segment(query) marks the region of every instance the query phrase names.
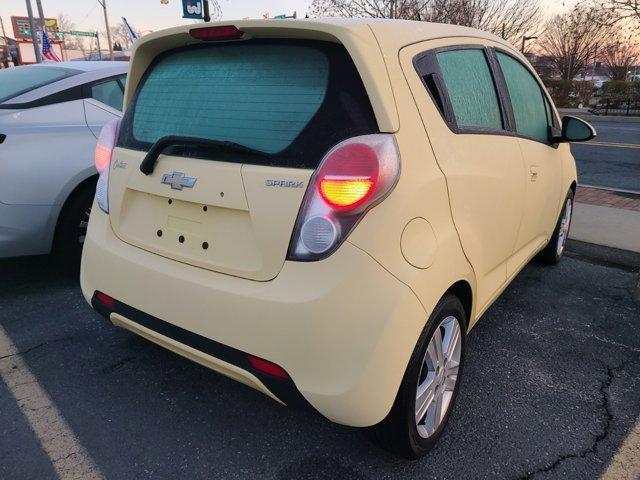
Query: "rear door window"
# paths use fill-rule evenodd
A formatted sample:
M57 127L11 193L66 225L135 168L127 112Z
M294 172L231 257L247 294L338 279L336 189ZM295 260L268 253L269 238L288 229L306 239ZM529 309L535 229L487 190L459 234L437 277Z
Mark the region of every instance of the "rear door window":
M260 41L174 50L163 55L152 64L139 86L131 108L127 110L121 131L120 144L125 147L146 150L161 137L173 135L235 143L264 153L263 159L229 158L224 160L316 168L323 153L341 140L350 136L378 132L377 126L368 98L356 69L343 47L322 42ZM193 152L199 157L207 152Z
M123 111L124 86L119 79L114 79L91 85L91 98L92 98L119 111Z
M502 120L498 98L489 66L484 51L480 49L461 49L439 52L436 56L458 127L469 128L502 129Z
M553 124L549 116L551 112L544 97L541 87L528 69L517 60L506 54L496 51L496 56L506 82L516 124L516 130L518 134L545 142L549 141L549 132L548 127Z

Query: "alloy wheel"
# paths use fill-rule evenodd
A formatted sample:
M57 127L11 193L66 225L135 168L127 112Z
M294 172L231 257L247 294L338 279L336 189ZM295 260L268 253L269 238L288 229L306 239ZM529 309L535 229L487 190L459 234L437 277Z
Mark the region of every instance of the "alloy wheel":
M571 221L572 209L572 198L567 198L558 234L558 238L556 248L556 253L559 257L563 253L568 235Z
M415 411L415 419L418 432L422 438L427 438L434 434L445 418L450 407L458 380L462 349L462 333L459 320L453 316L447 316L440 323L433 333L424 356L416 390Z

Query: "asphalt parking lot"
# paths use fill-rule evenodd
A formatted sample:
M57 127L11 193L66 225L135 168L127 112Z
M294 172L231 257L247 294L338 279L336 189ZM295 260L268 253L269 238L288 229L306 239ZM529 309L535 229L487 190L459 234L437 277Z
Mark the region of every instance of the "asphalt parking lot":
M631 121L613 121L591 117L587 120L595 127L598 135L592 142L572 144L571 150L577 162L579 183L583 185L599 186L640 192L640 123Z
M83 478L81 461L68 461L80 453L55 450L72 437L96 476L112 479L149 478L271 478L275 479L478 478L595 478L605 471L640 415L640 307L632 298L632 285L639 281L637 272L576 258L565 258L558 267L528 266L471 332L461 393L450 423L438 446L425 458L414 463L395 458L371 445L360 430L334 425L314 413L284 408L253 390L236 383L109 324L85 304L74 274L62 274L49 257L0 260L0 325L13 347L12 353L0 352L0 479L53 479L63 470L66 478ZM51 400L49 404L36 397L40 391ZM50 423L51 414L63 421Z

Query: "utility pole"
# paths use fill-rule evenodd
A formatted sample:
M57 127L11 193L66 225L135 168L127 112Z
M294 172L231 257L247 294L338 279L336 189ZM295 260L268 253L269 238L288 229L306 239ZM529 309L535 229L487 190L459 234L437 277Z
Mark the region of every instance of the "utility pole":
M45 17L43 11L41 0L36 0L36 4L41 24L41 28L44 33L45 31Z
M42 63L42 55L41 50L38 43L33 14L32 6L30 0L26 0L27 11L28 15L30 30L34 48L35 56L37 63Z
M41 2L41 0L36 0L36 4L40 21L41 34L38 38L39 42L39 49L42 53L43 39L42 35L46 35L45 19Z
M1 16L0 19L0 26L1 28L4 45L4 52L5 66L9 66L8 65L9 60L11 60L10 50L9 48L5 30L3 20Z
M106 4L106 0L98 0L98 2L103 8L104 17L105 21L106 32L109 50L111 62L115 60L111 38L110 30L108 20L107 8Z

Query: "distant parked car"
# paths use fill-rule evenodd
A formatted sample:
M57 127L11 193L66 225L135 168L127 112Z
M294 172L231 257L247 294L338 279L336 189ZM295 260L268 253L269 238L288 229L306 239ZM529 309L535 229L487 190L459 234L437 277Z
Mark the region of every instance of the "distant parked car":
M7 257L50 253L54 249L75 256L81 251L98 175L93 162L96 139L103 125L121 116L128 62L62 62L40 64L0 70L0 257Z

